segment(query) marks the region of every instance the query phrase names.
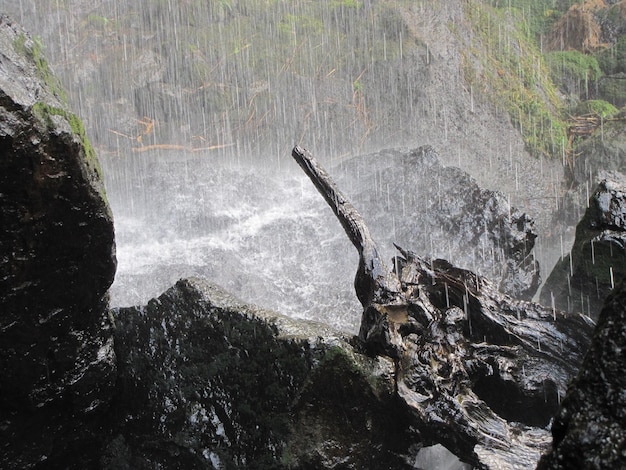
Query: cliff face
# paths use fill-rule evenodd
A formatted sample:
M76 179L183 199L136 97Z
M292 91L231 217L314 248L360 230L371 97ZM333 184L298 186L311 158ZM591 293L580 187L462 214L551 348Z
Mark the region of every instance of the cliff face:
M41 53L41 45L7 17L0 16L0 224L2 228L0 235L0 411L3 462L12 461L25 467L46 459L54 447L73 447L87 445L90 430L76 427L82 420L72 421L72 414L96 415L109 400L115 377L115 365L111 333L107 319L107 290L113 279L116 264L113 225L94 153L87 140L80 120L68 110L58 84ZM63 442L55 442L58 435L65 435Z

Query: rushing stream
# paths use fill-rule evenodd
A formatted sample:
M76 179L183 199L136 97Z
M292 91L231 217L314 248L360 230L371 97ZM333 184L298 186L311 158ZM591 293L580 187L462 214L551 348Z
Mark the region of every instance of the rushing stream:
M354 330L359 321L358 304L351 285L358 256L329 209L305 176L298 173L296 167L280 170L251 166L217 164L210 156L201 157L169 153L144 155L132 161L132 169L125 166L128 160L117 162L106 170L110 201L114 211L118 249L118 270L112 290L112 303L116 305L137 305L157 296L181 277L203 276L221 285L243 299L297 317L322 320L343 329ZM133 171L133 178L128 178L124 171Z
M432 144L445 164L457 166L471 173L481 186L502 191L511 203L538 221L539 236L536 252L544 278L560 253L551 246L560 234L565 252L572 237L550 219L560 197L561 162L530 158L506 112L478 99L462 74L460 44L448 30L453 24L458 34L467 34L462 2L402 2L395 7L382 2L168 2L106 0L93 5L77 1L64 2L6 1L5 10L41 37L49 61L68 92L68 99L84 122L103 165L107 190L115 218L119 267L112 291L113 305L140 304L159 294L179 278L200 275L218 283L242 298L290 315L325 321L354 332L360 315L352 284L357 256L330 210L289 158L290 147L297 142L308 148L330 169L336 161L374 149ZM346 192L366 181L356 192L374 198L388 198L393 181L382 181L371 167L369 175L340 175ZM445 229L422 225L419 242L403 241L405 246L448 258L466 255L436 242L445 238ZM397 219L389 218L370 228L390 257ZM353 202L367 219L368 197ZM549 244L544 234L547 228L553 231ZM470 258L464 266L475 268ZM403 202L387 200L397 207Z

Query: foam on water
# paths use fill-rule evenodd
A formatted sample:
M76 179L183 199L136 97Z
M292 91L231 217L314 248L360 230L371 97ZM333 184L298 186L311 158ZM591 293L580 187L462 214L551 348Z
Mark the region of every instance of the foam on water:
M201 276L219 284L243 300L293 316L325 321L336 327L355 332L360 318L360 310L352 284L358 256L332 213L305 176L248 167L225 169L190 160L181 163L178 159L153 161L140 167L134 166L135 179L142 183L132 186L132 196L116 187L116 181L110 181L109 197L115 216L118 264L116 279L111 291L113 305L120 306L142 304L164 291L182 277ZM135 203L129 206L129 196Z

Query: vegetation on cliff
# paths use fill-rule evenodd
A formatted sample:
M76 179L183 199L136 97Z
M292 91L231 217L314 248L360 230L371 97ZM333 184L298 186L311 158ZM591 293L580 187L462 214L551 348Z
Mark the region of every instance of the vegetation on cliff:
M475 34L464 52L465 75L469 86L484 99L496 98L496 102L501 102L520 131L527 146L534 153L572 158L574 142L568 132L570 118L584 109L603 118L612 117L625 103L626 91L620 81L612 80L611 75L621 72L624 67L624 33L626 29L626 9L623 4L609 5L603 1L563 2L539 2L528 0L514 0L506 2L477 0L466 3L466 13Z
M115 146L125 142L136 152L151 148L205 149L228 148L238 140L271 147L291 136L305 136L339 152L348 145L399 142L430 127L435 136L449 131L454 105L448 102L427 84L433 79L432 62L444 59L431 53L438 45L461 56L466 91L473 103L487 103L508 115L531 153L562 158L572 154L572 142L568 135L568 121L581 100L603 100L619 108L626 103L626 91L615 75L624 71L626 17L623 2L611 5L603 1L473 0L461 3L432 2L428 5L407 0L362 2L354 0L213 2L188 1L173 8L169 1L141 1L134 4L119 4L111 11L98 6L82 13L68 2L39 6L39 17L75 16L74 27L66 30L71 49L57 55L61 73L73 76L72 98L91 96L116 108L118 121L110 121L103 108L93 120L102 122L89 131L97 144ZM199 107L204 119L190 119L190 109ZM446 25L453 38L442 36L436 25ZM134 108L134 113L124 116L123 103ZM147 133L145 116L154 124Z
M545 64L544 60L523 13L511 8L498 8L480 1L467 2L466 13L472 25L474 36L469 48L465 50L465 74L469 85L484 99L493 99L497 102L501 102L520 132L528 149L534 153L548 155L558 155L566 150L566 124L563 118L563 102Z

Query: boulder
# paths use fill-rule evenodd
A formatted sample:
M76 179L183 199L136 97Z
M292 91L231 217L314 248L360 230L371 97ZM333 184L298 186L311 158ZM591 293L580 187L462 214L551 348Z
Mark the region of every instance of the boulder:
M454 259L457 266L474 271L492 280L501 291L516 298L530 300L541 283L539 264L532 253L537 235L532 217L512 207L504 192L481 189L471 176L458 168L443 166L435 150L430 145L409 150L389 149L348 159L330 170L353 202L363 209L363 216L368 220L375 238L384 246L392 247L394 243L421 254L436 258Z
M569 312L575 311L587 314L593 318L597 318L606 297L611 290L626 274L626 179L622 174L615 172L601 174L602 180L589 199L589 206L577 226L575 239L571 252L558 262L542 289L540 298L542 303Z
M606 300L600 314L590 349L575 380L571 383L561 408L552 425L553 445L552 450L539 462L538 470L549 470L578 468L591 469L611 469L626 468L626 377L624 373L626 364L626 282L622 282Z
M0 226L0 417L1 467L6 468L28 468L48 461L56 454L70 454L93 444L93 423L111 399L115 378L115 363L112 332L109 326L107 291L113 280L116 265L113 223L96 157L79 118L70 111L58 82L48 67L41 44L6 16L0 16Z
M414 458L420 446L403 407L395 398L394 364L389 358L364 356L350 345L351 339L320 324L292 319L239 301L218 287L198 278L181 281L144 307L114 309L116 349L119 364L119 385L115 410L116 420L100 461L101 468L230 468L281 469L358 468L396 469L414 468L406 462Z

